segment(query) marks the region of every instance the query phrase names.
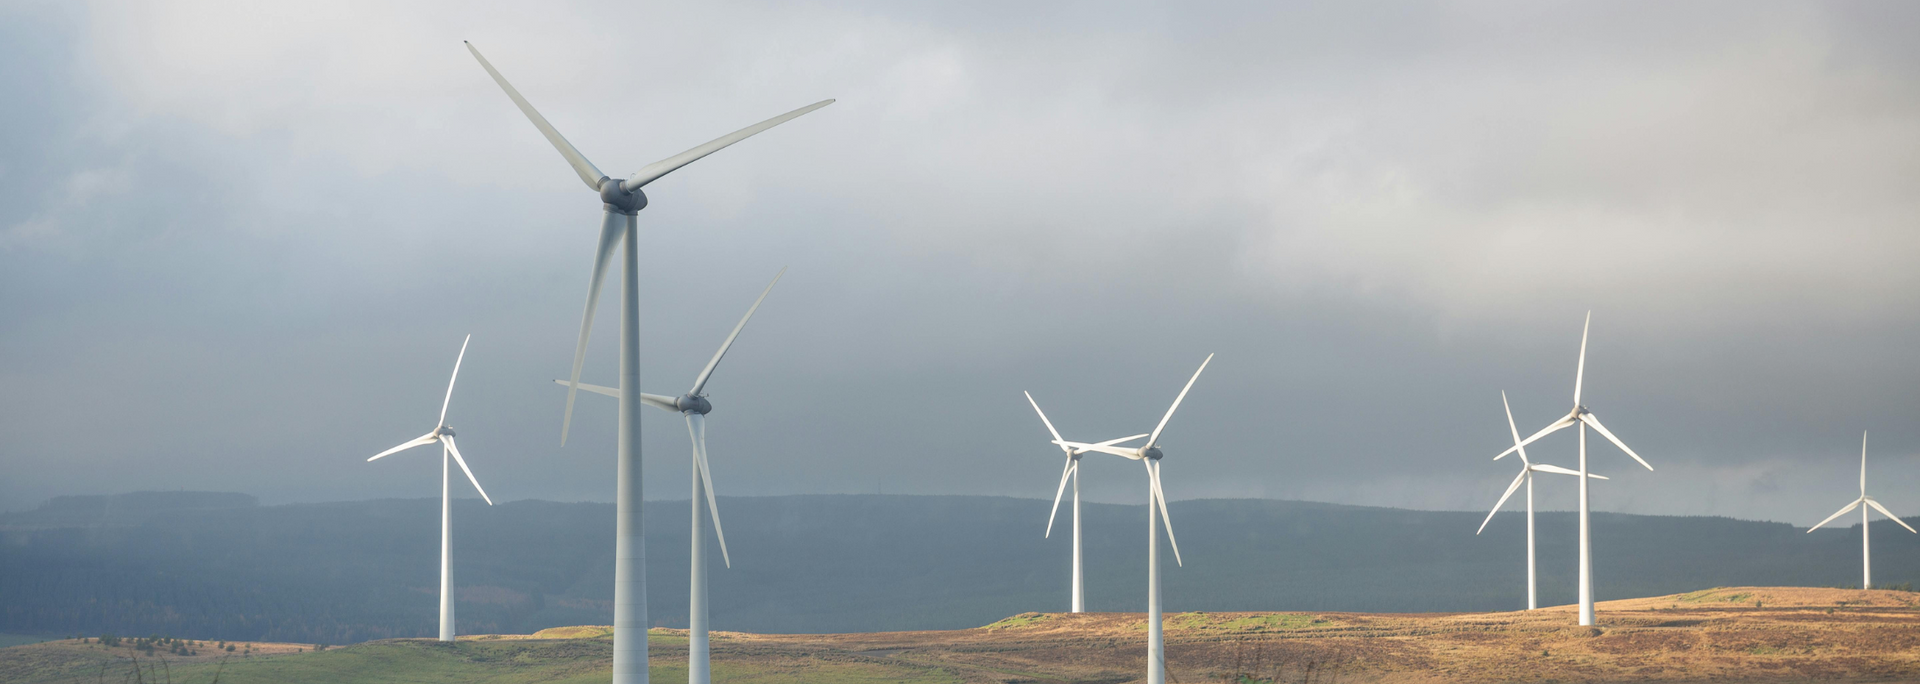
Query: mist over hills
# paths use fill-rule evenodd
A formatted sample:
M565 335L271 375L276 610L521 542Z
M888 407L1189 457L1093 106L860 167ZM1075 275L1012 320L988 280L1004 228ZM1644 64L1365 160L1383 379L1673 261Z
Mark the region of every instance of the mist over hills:
M56 635L105 633L333 643L435 633L439 510L436 498L263 506L242 493L144 492L115 496L59 497L31 511L0 514L0 632ZM733 567L726 569L710 543L711 621L714 629L762 632L828 632L962 628L985 624L1014 613L1066 609L1070 544L1065 511L1050 540L1042 537L1050 501L978 496L812 495L720 499ZM1434 512L1275 500L1188 500L1169 505L1185 567L1168 564L1163 589L1169 611L1283 610L1392 612L1513 610L1524 607L1524 514L1502 513L1482 536L1473 534L1484 512ZM612 504L454 501L454 553L461 633L525 633L552 626L611 622L613 513ZM1724 585L1852 586L1859 578L1859 526L1807 533L1788 524L1719 518L1594 514L1595 588L1600 599L1658 595ZM1139 611L1144 606L1146 511L1137 505L1083 504L1088 608L1095 611ZM647 502L649 614L657 626L685 626L688 502ZM1575 517L1558 511L1538 516L1542 604L1573 602ZM1874 522L1876 580L1890 585L1920 579L1920 540L1886 520Z

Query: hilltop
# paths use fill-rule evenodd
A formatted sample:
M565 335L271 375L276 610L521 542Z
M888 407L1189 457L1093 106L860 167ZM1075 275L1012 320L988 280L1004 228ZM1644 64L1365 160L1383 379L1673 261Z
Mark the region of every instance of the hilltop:
M46 635L153 634L235 640L339 644L436 634L440 511L436 498L264 506L240 495L172 494L61 498L36 511L0 514L0 634ZM1050 501L1001 497L841 495L721 498L733 567L724 567L709 543L712 627L745 632L800 633L961 629L1026 611L1066 609L1070 540L1061 530L1043 537ZM1185 565L1167 565L1163 578L1168 611L1454 612L1515 610L1524 606L1524 519L1504 514L1476 536L1484 512L1421 511L1274 500L1187 500L1169 504ZM529 634L545 628L611 621L613 511L607 504L455 500L453 548L460 632ZM1859 527L1816 530L1724 518L1594 514L1596 597L1664 596L1705 586L1846 586L1859 581ZM1139 611L1144 601L1143 507L1088 503L1085 507L1086 605L1094 611ZM683 500L647 503L649 609L653 627L686 626L688 505ZM1540 598L1543 604L1574 602L1575 520L1569 512L1539 515ZM1881 582L1920 584L1920 539L1883 519L1873 556Z
M1401 614L1329 612L1198 612L1167 615L1168 665L1174 681L1190 684L1248 677L1241 681L1507 682L1592 681L1878 681L1920 678L1920 595L1905 591L1740 587L1600 603L1600 628L1577 628L1570 605L1529 612ZM972 629L823 635L719 633L712 639L715 680L745 684L804 681L944 683L1058 681L1120 683L1136 681L1144 667L1144 622L1141 613L1025 613ZM604 627L573 627L520 636L469 636L454 645L411 639L379 641L318 651L303 645L277 645L267 653L220 663L216 656L169 657L166 673L177 683L210 682L217 667L223 684L278 682L593 682L609 677L610 644ZM0 680L25 684L77 683L130 674L129 652L67 641L0 649ZM650 640L656 681L684 680L685 636L676 630L656 630Z

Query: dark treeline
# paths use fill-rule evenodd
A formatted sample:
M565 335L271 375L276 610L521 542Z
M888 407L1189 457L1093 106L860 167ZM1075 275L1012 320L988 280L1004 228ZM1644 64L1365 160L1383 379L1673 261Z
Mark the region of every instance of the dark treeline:
M432 499L262 506L243 494L139 493L109 497L62 497L29 512L0 514L0 632L55 635L108 633L214 639L347 643L377 638L431 636L437 620L438 500ZM1049 502L998 497L837 495L721 499L733 567L724 568L712 544L712 624L716 629L769 632L826 632L970 627L1020 612L1066 609L1070 529L1064 516L1051 539L1042 538ZM1522 515L1503 513L1482 536L1472 534L1483 513L1419 511L1266 500L1195 500L1170 506L1185 566L1177 568L1163 546L1168 610L1449 611L1509 610L1524 607ZM491 506L460 499L453 510L458 627L462 633L524 633L551 626L611 622L612 505L520 501ZM1859 526L1806 533L1789 525L1718 518L1597 514L1595 518L1596 588L1600 600L1665 594L1726 585L1847 586L1859 580ZM1142 506L1085 505L1089 609L1138 612L1144 605L1146 517ZM657 626L685 626L688 508L685 501L647 504L649 612ZM1542 602L1573 601L1574 517L1566 512L1539 516ZM1876 579L1889 584L1920 580L1920 540L1889 523L1874 523Z

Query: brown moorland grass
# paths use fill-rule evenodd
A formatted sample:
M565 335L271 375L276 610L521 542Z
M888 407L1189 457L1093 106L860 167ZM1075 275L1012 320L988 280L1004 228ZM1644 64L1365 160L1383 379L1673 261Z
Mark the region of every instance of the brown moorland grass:
M1920 594L1896 591L1766 587L1739 587L1599 603L1599 628L1576 627L1572 605L1510 613L1382 614L1323 612L1169 614L1166 619L1170 680L1182 684L1216 681L1297 682L1838 681L1920 681ZM1145 616L1137 613L1054 614L1026 613L975 629L892 633L777 635L722 632L713 635L716 682L856 681L945 682L1135 682L1144 670ZM244 662L228 662L224 681L604 681L609 647L605 627L571 627L529 635L465 636L456 648L419 640L391 640L311 652L292 644ZM79 681L55 676L24 676L31 672L77 674L94 670L60 665L62 656L87 652L71 641L0 649L0 681ZM684 677L685 632L656 629L650 640L656 678ZM174 681L206 681L206 665L175 661Z

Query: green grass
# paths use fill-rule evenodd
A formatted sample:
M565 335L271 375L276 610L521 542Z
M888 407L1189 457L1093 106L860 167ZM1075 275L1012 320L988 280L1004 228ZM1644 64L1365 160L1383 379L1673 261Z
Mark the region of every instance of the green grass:
M1050 615L1042 613L1029 612L1008 617L985 626L984 629L994 630L999 629L1014 629L1033 626L1049 619Z
M1753 596L1749 593L1720 594L1725 589L1717 586L1716 588L1692 592L1678 596L1677 601L1694 603L1713 602L1727 602L1731 603L1742 602Z
M216 662L170 663L164 674L157 667L145 680L159 678L179 684L210 684L218 671L220 684L354 683L361 684L447 684L602 683L610 679L611 643L607 638L549 639L475 639L448 644L429 640L382 641L285 655L230 659L223 665ZM745 684L795 684L802 682L948 684L960 681L942 670L905 663L878 663L856 658L835 659L802 652L769 652L748 654L717 652L713 668L714 679ZM15 684L59 684L126 680L132 672L126 649L21 649L0 658L0 679ZM685 637L653 635L650 675L657 682L685 681ZM158 661L141 658L143 668Z
M1252 632L1304 629L1323 622L1310 614L1284 613L1243 616L1228 618L1222 616L1204 613L1183 613L1167 617L1167 628L1178 629L1231 631ZM1146 628L1143 622L1140 629Z

